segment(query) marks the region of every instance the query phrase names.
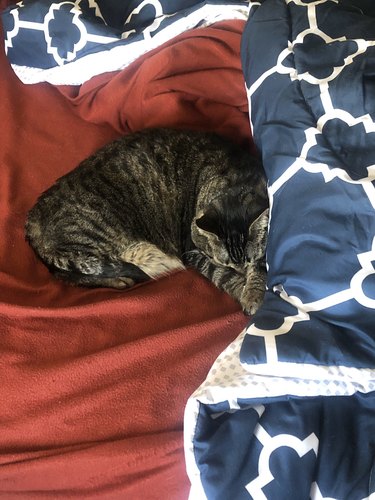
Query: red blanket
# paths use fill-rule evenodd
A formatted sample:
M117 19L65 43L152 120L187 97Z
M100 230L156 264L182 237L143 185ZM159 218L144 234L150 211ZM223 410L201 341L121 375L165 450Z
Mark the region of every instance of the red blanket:
M100 76L78 88L55 88L49 85L23 86L14 75L2 50L0 54L1 177L0 187L0 498L22 498L179 499L188 497L189 484L185 471L182 436L184 405L189 395L202 381L215 358L239 333L246 322L236 303L193 271L180 272L126 292L77 289L56 281L36 258L24 240L24 224L26 213L41 192L103 144L123 133L147 127L163 125L215 130L245 144L251 142L247 114L247 103L239 55L242 22L229 22L187 33L144 57L122 72Z

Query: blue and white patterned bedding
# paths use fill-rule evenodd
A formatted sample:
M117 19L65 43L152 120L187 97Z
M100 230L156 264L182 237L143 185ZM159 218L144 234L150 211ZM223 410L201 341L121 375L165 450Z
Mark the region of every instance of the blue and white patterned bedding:
M131 0L127 1L107 0L76 0L72 1L34 0L23 0L2 12L6 53L14 71L23 82L31 84L45 81L57 85L79 85L98 74L123 69L140 56L189 29L201 26L206 26L221 20L238 19L246 20L248 13L248 1L216 0Z
M267 255L268 271L268 288L263 306L240 337L221 354L202 385L188 401L185 419L186 458L192 485L191 498L228 499L327 499L354 500L375 498L375 49L375 1L302 0L265 0L252 4L242 43L242 59L255 141L262 155L268 179L271 214Z

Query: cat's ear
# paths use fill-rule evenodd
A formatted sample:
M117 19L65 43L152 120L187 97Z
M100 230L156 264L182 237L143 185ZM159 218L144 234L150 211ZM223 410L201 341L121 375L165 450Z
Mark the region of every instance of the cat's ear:
M269 207L262 212L260 214L252 223L249 228L249 235L255 232L264 231L268 229L269 215Z
M269 212L269 208L267 208L256 218L250 226L248 236L248 241L246 251L248 261L256 261L264 258L264 255L267 242L268 232Z
M218 236L219 230L219 223L218 216L217 212L214 207L208 207L202 215L195 221L198 228L206 232L214 234Z

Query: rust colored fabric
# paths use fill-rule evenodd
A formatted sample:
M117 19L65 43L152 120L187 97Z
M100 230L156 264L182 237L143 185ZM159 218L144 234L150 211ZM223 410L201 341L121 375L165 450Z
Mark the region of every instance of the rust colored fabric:
M170 41L160 48L153 51L140 58L125 71L116 74L108 73L95 78L80 87L60 87L60 91L75 105L80 116L94 123L108 123L120 133L125 133L155 126L174 126L215 131L245 145L252 147L248 117L248 105L239 53L243 22L239 21L226 21L204 29L192 30Z
M9 499L155 499L182 500L188 496L189 482L185 472L182 433L184 405L189 395L202 381L215 358L238 334L247 322L234 302L193 271L180 272L126 292L77 289L54 280L25 242L23 230L26 213L41 192L93 151L119 134L146 127L164 125L216 130L236 140L251 144L239 51L242 23L230 22L187 33L138 61L121 73L103 75L79 88L55 88L48 85L24 86L13 75L2 48L0 54L0 114L2 124L0 138L0 477L0 498Z

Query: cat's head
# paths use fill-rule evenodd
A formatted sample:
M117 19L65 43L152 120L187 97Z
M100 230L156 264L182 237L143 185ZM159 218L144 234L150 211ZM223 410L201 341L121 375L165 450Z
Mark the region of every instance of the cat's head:
M253 263L264 258L267 236L269 211L264 201L260 204L249 205L239 204L237 199L228 198L212 203L197 216L192 227L192 238L196 246L212 259L216 264L227 267L231 267L240 272L244 271L249 262Z

